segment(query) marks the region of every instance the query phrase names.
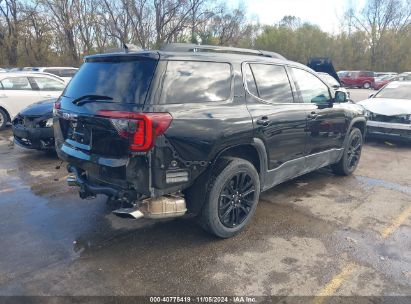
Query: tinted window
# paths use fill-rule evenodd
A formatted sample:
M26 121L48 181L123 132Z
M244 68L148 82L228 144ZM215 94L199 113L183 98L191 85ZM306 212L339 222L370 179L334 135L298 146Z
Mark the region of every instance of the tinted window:
M251 64L250 66L256 81L258 94L261 99L271 102L280 103L290 103L294 102L291 88L287 74L285 69L283 66L279 66L266 64Z
M32 89L27 77L15 77L13 78L7 78L2 80L1 82L3 89L8 90L32 90Z
M255 81L254 76L249 65L247 64L245 67L245 75L246 79L247 87L250 93L256 96L259 96L258 93Z
M308 72L301 69L293 68L293 72L296 83L299 89L304 103L326 103L331 99L329 91L327 86L318 78L312 74Z
M110 58L111 61L102 61L88 62L84 63L73 78L62 95L73 98L77 98L86 95L101 95L113 98L113 102L128 103L144 103L154 72L156 66L157 60L143 58L139 59L133 58L121 58L121 61Z
M163 89L161 97L161 103L197 103L219 101L223 101L229 99L231 91L231 66L227 63L201 62L189 61L168 61L167 68L163 83Z
M65 84L57 80L51 78L43 77L35 77L31 79L36 83L39 90L46 91L60 91L64 90Z

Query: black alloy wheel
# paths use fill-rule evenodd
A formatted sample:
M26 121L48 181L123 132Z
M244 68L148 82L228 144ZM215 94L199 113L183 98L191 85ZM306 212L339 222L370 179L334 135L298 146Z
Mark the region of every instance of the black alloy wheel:
M231 177L224 185L219 198L218 209L218 215L220 220L223 225L229 228L235 227L242 223L247 217L252 209L255 195L255 185L251 176L246 172L239 172Z

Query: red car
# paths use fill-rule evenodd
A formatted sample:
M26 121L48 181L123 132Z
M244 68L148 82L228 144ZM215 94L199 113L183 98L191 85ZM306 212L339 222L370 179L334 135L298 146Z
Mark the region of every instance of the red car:
M379 90L380 89L388 83L394 80L398 80L399 77L396 75L387 75L385 76L384 76L376 78L374 83L373 87L375 90Z
M368 89L374 86L375 79L374 76L374 72L366 71L349 71L351 72L344 73L340 78L341 81L344 86L351 87L356 87L361 88Z
M384 76L381 78L376 78L375 81L373 88L376 90L378 90L380 89L387 84L393 81L411 81L411 73L406 72L399 75L390 75Z

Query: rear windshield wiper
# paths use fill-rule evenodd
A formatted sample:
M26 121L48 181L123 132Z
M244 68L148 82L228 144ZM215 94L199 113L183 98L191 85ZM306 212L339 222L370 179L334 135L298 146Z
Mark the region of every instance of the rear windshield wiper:
M73 100L72 103L78 106L80 106L86 103L90 102L99 101L103 101L108 102L112 100L113 100L113 98L108 96L100 95L86 95L82 96Z

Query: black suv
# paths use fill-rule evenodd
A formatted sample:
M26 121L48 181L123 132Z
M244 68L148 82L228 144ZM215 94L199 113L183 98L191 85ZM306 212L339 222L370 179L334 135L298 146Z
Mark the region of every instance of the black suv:
M57 152L60 158L69 162L68 169L72 174L68 179L69 185L80 187L80 197L86 198L104 194L120 202L123 206L114 213L124 216L158 218L181 216L186 213L196 215L204 228L220 237L230 237L242 230L256 210L260 192L293 178L328 165L338 174L347 175L354 171L360 159L366 121L362 108L354 104L348 103L344 92L334 91L306 66L290 61L275 53L252 50L182 44L169 44L160 51L147 51L116 53L88 56L54 107L54 128Z

